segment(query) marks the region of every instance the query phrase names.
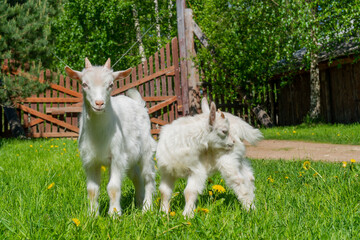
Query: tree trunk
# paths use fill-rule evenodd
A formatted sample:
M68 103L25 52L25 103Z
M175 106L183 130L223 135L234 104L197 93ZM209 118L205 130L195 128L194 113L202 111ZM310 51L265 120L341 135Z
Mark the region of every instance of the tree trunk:
M156 25L157 40L158 48L159 50L161 47L161 41L160 24L159 10L158 5L158 0L154 0L155 7L155 11Z
M141 31L139 22L138 13L136 7L136 5L133 5L133 15L135 24L136 34L136 38L138 43L139 41L139 53L141 57L141 61L143 62L146 61L146 57L143 44L141 37Z
M314 28L313 28L310 33L313 43L315 47L315 50L312 50L311 55L310 77L310 107L309 114L310 118L314 119L318 119L320 116L320 83L320 78L318 62L318 58L317 49L319 45L318 42ZM316 8L311 9L312 17L315 22L316 18L316 14L318 6L316 4Z
M172 28L171 23L171 19L173 15L172 14L173 3L172 0L169 0L168 9L169 14L168 25L168 37L167 35L168 40L170 40L172 36L171 35Z
M313 54L311 61L310 74L310 107L309 114L312 119L316 119L319 118L320 114L320 78L319 69L318 65L317 54Z
M20 120L17 114L15 109L12 107L8 107L4 106L3 108L4 110L5 116L7 119L10 126L11 132L12 132L12 136L16 138L25 138L25 133L23 128L22 128Z

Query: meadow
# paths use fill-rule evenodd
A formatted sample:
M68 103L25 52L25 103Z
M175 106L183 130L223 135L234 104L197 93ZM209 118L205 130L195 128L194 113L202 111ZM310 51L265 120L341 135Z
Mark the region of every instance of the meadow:
M265 129L261 129L264 135L265 139L293 140L299 140L311 142L331 143L336 144L345 144L360 145L360 123L348 124L308 124L304 123L304 124L294 126L278 127L271 128Z
M0 139L0 239L214 239L360 239L360 183L358 159L348 163L334 163L303 161L290 161L251 159L255 173L256 197L256 211L245 212L231 190L227 187L219 174L208 179L207 188L199 198L196 213L194 219L184 219L181 214L184 206L184 198L182 192L185 186L185 181L178 181L171 203L171 214L166 216L159 212L159 192L157 191L154 200L154 209L144 214L134 204L134 189L130 180L125 179L122 189L122 198L123 216L112 218L107 215L108 199L106 188L108 169L103 168L102 176L103 180L100 198L100 216L96 218L88 216L88 207L85 178L77 148L77 140L55 139L22 140ZM222 185L226 191L220 191L217 185Z

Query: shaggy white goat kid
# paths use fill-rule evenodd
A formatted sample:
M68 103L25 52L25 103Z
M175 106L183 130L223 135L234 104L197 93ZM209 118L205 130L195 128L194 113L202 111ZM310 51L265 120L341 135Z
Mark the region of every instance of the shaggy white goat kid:
M144 211L151 207L153 190L155 190L155 174L154 165L152 157L157 144L150 135L150 122L147 110L143 101L139 93L135 90L129 90L127 96L110 97L114 80L127 77L130 73L131 69L114 72L110 68L110 59L108 59L104 66L92 66L89 60L85 57L85 67L82 72L76 71L68 67L65 68L67 74L72 78L80 81L83 89L83 97L84 103L80 122L79 145L79 149L85 172L87 176L87 188L91 214L99 215L98 199L100 186L101 168L102 165L110 167L110 178L107 187L108 194L110 199L109 214L121 214L120 200L121 194L121 183L126 173L135 185L135 189L136 201L139 205L143 204Z
M225 165L217 159L221 156L227 153L233 149L234 145L233 139L229 135L229 122L221 112L216 112L216 105L212 103L209 113L204 113L191 117L191 116L180 118L165 126L161 130L156 155L161 176L161 180L159 189L161 193L161 210L168 213L170 208L169 203L174 185L175 181L179 178L187 178L187 185L184 191L186 204L183 214L184 216L193 217L195 206L198 194L202 193L208 176L218 170L219 170L229 178L230 171L226 171L222 169L233 169L234 166Z
M264 138L260 130L254 128L242 119L227 112L223 112L230 124L230 129L229 131L235 142L233 150L225 153L217 160L218 164L217 166L226 182L234 191L239 201L241 201L243 205L246 209L255 208L253 203L255 196L254 191L255 191L253 170L249 162L245 156L245 147L242 141L245 140L251 144L254 145ZM201 102L201 108L204 113L209 113L210 111L206 98L203 98Z

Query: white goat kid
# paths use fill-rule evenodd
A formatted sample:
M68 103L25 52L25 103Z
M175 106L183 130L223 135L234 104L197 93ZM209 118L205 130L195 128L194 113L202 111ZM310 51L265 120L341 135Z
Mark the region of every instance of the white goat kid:
M109 211L111 215L115 213L121 215L120 199L121 195L121 183L126 173L135 185L135 189L136 201L139 205L143 204L143 211L151 208L153 190L155 190L155 174L153 158L153 154L156 147L156 143L151 136L150 131L150 122L147 110L143 101L139 93L135 90L129 90L129 97L124 96L110 97L114 80L127 77L130 73L131 69L123 71L113 72L110 68L110 59L108 59L104 66L92 66L89 60L85 58L85 67L82 72L76 71L68 67L65 68L67 74L72 78L80 81L83 89L83 97L84 103L80 122L79 145L79 149L85 172L87 176L87 188L91 214L99 215L98 199L100 186L101 168L102 165L110 167L110 177L107 189L110 200Z
M260 130L254 128L242 119L227 112L223 112L230 124L230 129L229 131L235 142L233 149L221 155L217 161L217 167L224 178L226 183L232 188L239 200L247 210L251 208L255 210L255 206L253 203L255 196L254 192L255 188L254 182L255 180L251 165L245 156L245 147L242 141L245 140L251 144L254 145L264 138ZM210 111L206 98L202 98L201 106L203 113L209 113Z
M208 176L217 170L221 170L221 163L216 159L232 149L234 145L233 140L229 135L229 123L222 112L216 112L216 105L212 103L209 113L200 114L193 117L186 117L180 118L165 126L161 130L156 155L161 176L161 180L159 189L161 193L161 210L168 213L170 207L169 203L175 182L178 178L187 178L187 185L184 191L186 204L183 214L184 216L193 217L197 195L202 193Z

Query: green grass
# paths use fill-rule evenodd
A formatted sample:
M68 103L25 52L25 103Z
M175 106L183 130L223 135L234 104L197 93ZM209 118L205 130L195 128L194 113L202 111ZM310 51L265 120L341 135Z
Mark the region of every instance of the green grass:
M85 185L85 177L77 150L76 142L69 140L52 140L48 139L23 141L1 139L0 147L0 239L165 239L336 239L360 239L360 188L359 165L348 163L345 168L339 163L312 162L309 171L303 168L304 161L276 161L252 160L256 179L256 211L250 212L243 211L231 190L225 186L220 175L216 175L210 179L204 192L199 198L198 207L209 209L208 213L197 213L194 219L186 220L181 215L184 204L183 192L185 181L178 181L175 191L181 193L173 197L172 206L175 216L165 216L158 212L158 191L154 201L155 210L144 214L134 206L134 188L127 178L123 185L122 200L123 216L114 219L107 216L108 200L105 188L107 180L108 170L103 173L103 181L100 199L100 217L96 218L89 217ZM210 196L208 192L214 184L224 185L227 192ZM73 224L72 218L80 219L80 226ZM53 188L47 188L54 182ZM319 174L314 176L316 170Z
M347 125L341 124L336 124L332 125L328 124L303 124L295 126L281 127L277 127L265 129L261 129L264 135L265 139L293 140L299 140L313 142L329 143L340 144L347 144L360 145L360 123Z

